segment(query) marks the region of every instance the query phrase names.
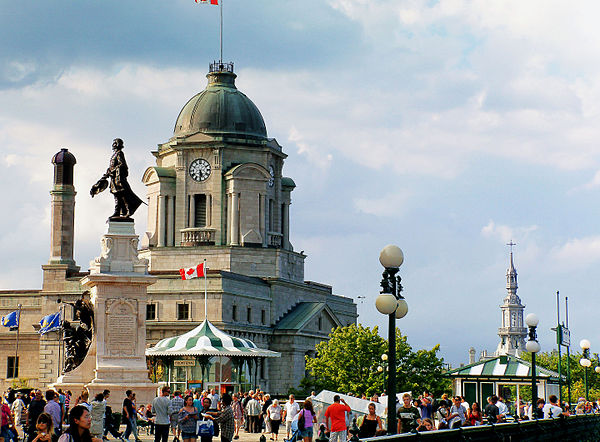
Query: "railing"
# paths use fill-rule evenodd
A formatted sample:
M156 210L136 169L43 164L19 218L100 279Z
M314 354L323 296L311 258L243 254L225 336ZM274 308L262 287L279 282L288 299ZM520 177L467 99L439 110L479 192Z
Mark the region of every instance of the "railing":
M442 430L377 437L361 440L373 442L397 442L420 441L474 442L513 441L527 442L532 441L575 441L579 442L600 440L600 415L580 415L550 419L525 421L488 425L472 426L449 430Z
M212 228L187 228L185 229L181 229L181 245L184 246L190 247L202 245L213 245L215 242L215 235L216 229Z
M229 62L227 63L220 61L215 61L212 63L210 63L209 67L209 71L210 73L215 72L226 72L233 73L234 71L234 66L233 62Z
M277 248L281 248L283 235L281 233L275 232L268 232L268 246L270 247Z

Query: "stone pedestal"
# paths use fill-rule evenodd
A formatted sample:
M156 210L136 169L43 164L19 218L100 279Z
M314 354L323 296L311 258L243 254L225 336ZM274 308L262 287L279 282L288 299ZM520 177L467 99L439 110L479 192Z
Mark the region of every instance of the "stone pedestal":
M146 340L146 319L147 287L155 282L156 278L147 274L147 260L138 258L138 239L132 222L109 222L107 233L102 238L102 248L101 255L90 262L90 274L81 280L82 287L91 291L91 301L94 306L94 349L88 355L80 367L74 370L71 377L75 377L77 371L81 368L81 376L89 375L86 368L90 358L95 360L93 372L85 384L91 397L107 388L111 391L109 402L115 412L121 409L125 391L130 389L135 392L138 405L150 403L156 394L156 385L149 380L145 354ZM69 383L69 374L61 377L65 385Z
M74 394L79 394L94 377L94 372L96 365L96 336L94 336L87 354L83 362L78 367L71 371L59 376L58 380L49 386L56 389L60 388L64 391L70 390Z

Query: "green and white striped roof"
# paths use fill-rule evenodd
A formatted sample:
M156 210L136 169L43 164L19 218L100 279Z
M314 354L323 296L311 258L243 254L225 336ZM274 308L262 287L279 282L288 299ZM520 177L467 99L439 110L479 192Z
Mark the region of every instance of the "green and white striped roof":
M531 378L531 364L528 362L514 356L506 355L484 360L455 369L447 372L446 375L453 377L476 378ZM536 376L550 380L558 380L559 374L555 372L536 365Z
M204 320L201 324L192 330L182 335L170 338L166 338L161 340L153 347L146 350L146 356L226 356L249 357L281 357L280 353L269 350L259 348L250 340L234 337L225 333L220 330L207 320Z

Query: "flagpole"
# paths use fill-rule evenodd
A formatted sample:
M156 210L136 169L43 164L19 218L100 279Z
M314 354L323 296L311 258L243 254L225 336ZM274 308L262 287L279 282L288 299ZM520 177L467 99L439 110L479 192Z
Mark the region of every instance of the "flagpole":
M207 321L207 272L206 259L204 259L203 267L204 279L205 284L204 285L204 301L205 317L205 321Z
M15 378L17 377L18 363L19 337L20 337L20 316L21 312L22 304L18 303L17 324L17 335L16 339L15 358L13 368L13 377Z
M57 300L57 302L60 302L59 311L59 319L58 342L58 370L57 377L61 375L62 361L64 358L63 335L63 329L64 309L64 305L61 300Z
M223 1L225 0L221 0L220 5L220 63L224 62L223 61Z

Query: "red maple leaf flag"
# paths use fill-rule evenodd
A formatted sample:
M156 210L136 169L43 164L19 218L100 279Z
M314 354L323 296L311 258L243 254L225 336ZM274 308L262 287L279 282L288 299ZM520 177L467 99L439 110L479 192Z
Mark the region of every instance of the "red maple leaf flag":
M196 3L209 3L209 1L211 5L219 5L218 0L195 0Z
M182 280L186 280L205 276L204 269L204 263L200 264L197 265L197 266L189 268L182 268L179 270Z

